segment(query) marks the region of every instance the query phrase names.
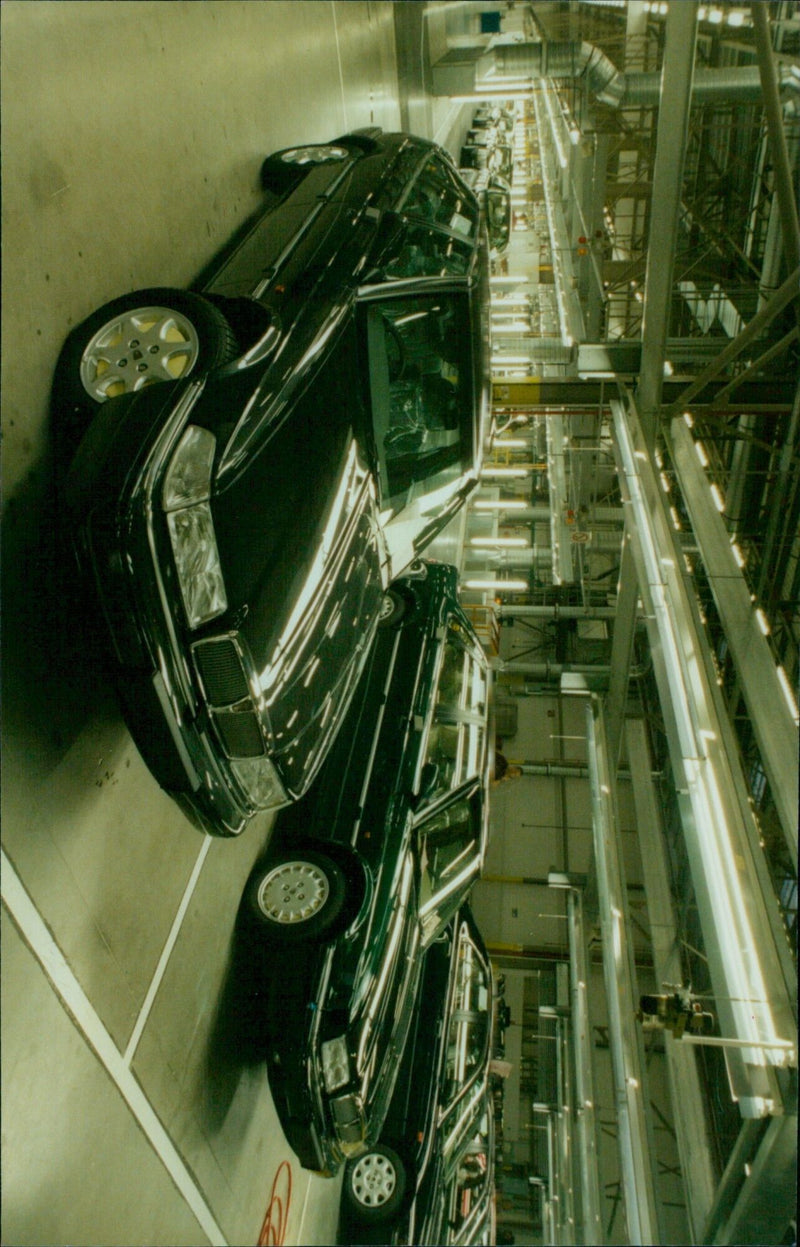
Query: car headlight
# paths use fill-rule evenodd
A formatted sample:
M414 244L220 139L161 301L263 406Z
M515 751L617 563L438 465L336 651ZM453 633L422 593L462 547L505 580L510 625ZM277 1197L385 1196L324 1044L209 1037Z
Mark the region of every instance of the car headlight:
M212 433L191 424L185 431L171 461L165 477L162 494L162 505L167 514L167 524L186 615L190 628L196 628L227 610L227 600L209 502L212 470L216 442Z
M278 808L288 803L289 799L273 764L265 757L242 759L231 759L229 764L253 804L260 809Z
M185 430L173 455L165 477L162 494L162 504L165 511L170 511L208 500L210 496L211 479L216 443L214 435L207 430L190 424Z
M327 1092L332 1093L348 1083L350 1079L350 1064L346 1036L340 1036L322 1043L320 1050L323 1078Z

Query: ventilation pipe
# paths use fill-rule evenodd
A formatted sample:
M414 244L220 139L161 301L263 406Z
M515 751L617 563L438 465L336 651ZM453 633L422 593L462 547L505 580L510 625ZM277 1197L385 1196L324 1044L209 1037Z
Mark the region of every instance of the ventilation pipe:
M498 74L512 77L551 78L555 79L584 77L596 100L613 108L658 105L660 96L662 74L637 72L621 73L606 54L588 42L570 42L552 41L544 43L520 43L500 45L492 50ZM693 79L692 99L696 105L717 101L736 102L759 99L763 96L758 65L747 66L696 70ZM800 89L800 81L790 65L775 65L779 89ZM495 88L503 86L495 80Z

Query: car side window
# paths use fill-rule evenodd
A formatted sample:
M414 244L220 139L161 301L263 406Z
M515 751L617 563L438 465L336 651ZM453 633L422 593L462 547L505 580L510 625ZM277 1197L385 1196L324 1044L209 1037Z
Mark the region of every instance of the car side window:
M467 297L453 293L406 295L372 304L366 313L370 388L381 503L397 510L459 478L471 451L472 382L468 362L469 327Z
M433 713L429 726L423 762L437 767L437 784L434 795L456 788L466 780L480 774L483 764L485 739L487 686L485 670L472 650L465 644L460 623L451 617L449 621L435 697Z
M448 1034L443 1105L445 1111L453 1104L470 1081L473 1074L483 1063L486 1053L490 1020L489 1012L490 998L486 968L473 943L466 935L462 935L458 961L454 1002Z

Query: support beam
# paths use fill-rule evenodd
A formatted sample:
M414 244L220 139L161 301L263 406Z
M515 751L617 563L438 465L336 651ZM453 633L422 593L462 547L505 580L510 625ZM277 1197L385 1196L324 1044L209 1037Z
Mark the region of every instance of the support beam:
M640 718L626 723L625 737L633 782L633 792L652 942L656 984L681 981L682 975L679 940L669 885L669 865L665 848L660 803L655 793L651 777L652 765L645 724ZM665 1046L672 1107L692 1241L700 1244L713 1202L716 1182L704 1106L705 1098L694 1053L665 1031Z
M632 951L627 932L628 901L614 799L615 782L611 770L600 703L593 697L586 702L587 750L590 774L594 852L603 943L603 956L620 1158L629 1241L638 1244L652 1244L664 1241L659 1231L650 1144L645 1105L650 1101L645 1089L646 1071L634 1018L636 999Z
M800 268L795 268L780 288L739 334L722 350L714 361L705 368L672 405L667 415L671 417L677 415L692 402L695 397L703 391L708 383L713 380L753 341L762 333L793 299L797 299L800 291Z
M752 0L751 5L755 41L770 142L770 152L775 173L775 186L779 204L785 256L790 270L796 269L800 263L800 228L783 122L782 106L780 101L776 69L770 38L767 4L762 0Z
M795 870L798 865L798 744L796 719L782 688L775 659L757 618L746 580L736 561L725 524L714 503L705 471L696 454L692 436L682 419L675 419L670 426L668 444L704 567L746 704L761 758Z
M616 769L620 754L623 724L627 700L637 617L639 591L629 537L626 533L622 548L617 597L617 615L613 630L609 685L604 708L611 766Z
M678 543L632 399L626 393L624 402L612 403L615 443L624 502L632 509L631 528L638 578L648 623L653 661L677 788L676 795L722 1033L733 1038L751 1039L752 1049L727 1056L732 1084L743 1116L763 1116L781 1111L782 1099L778 1075L783 1062L779 1054L757 1045L778 1040L796 1041L795 1009L797 985L791 954L779 916L742 769L738 747L716 681L716 673Z
M591 1029L588 1017L587 986L588 981L582 898L579 891L570 888L567 895L568 934L570 953L570 973L572 1036L574 1047L575 1081L575 1110L577 1121L578 1164L581 1183L581 1234L576 1240L589 1246L604 1244L603 1230L600 1212L600 1196L598 1176L598 1159L596 1143Z
M642 361L637 396L644 430L649 446L655 441L658 409L661 405L666 341L670 315L684 167L692 89L698 6L695 0L684 0L679 4L671 4L666 23L666 38L660 97L649 236L659 244L649 248L647 261L642 336Z

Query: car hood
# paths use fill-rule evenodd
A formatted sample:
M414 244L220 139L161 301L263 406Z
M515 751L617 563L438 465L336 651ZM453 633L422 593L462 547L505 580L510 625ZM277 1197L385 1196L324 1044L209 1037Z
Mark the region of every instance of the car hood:
M292 413L229 487L211 498L216 536L229 604L227 615L214 623L236 630L248 650L275 759L290 794L297 797L307 788L346 709L374 633L383 594L383 559L373 478L352 426L347 403L352 397L344 369L302 396Z

